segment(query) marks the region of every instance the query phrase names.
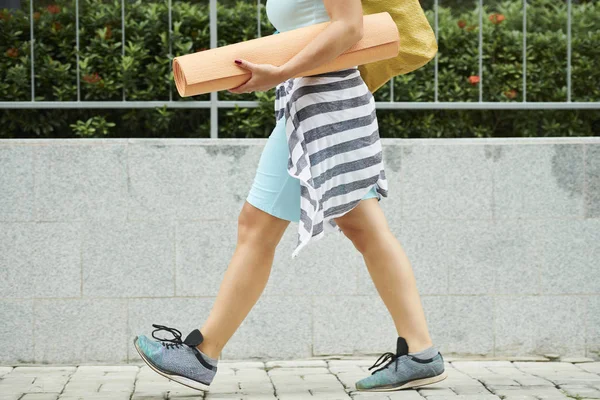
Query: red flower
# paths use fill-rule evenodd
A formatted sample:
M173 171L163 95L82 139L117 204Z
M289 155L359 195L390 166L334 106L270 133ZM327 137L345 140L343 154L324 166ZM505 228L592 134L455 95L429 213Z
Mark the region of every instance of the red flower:
M466 26L466 22L463 20L459 20L458 22L458 26L461 30L462 29Z
M497 25L501 23L501 22L505 20L505 16L503 14L499 14L495 13L496 14L491 14L489 17L489 19L492 23Z
M61 9L59 5L53 4L52 5L48 5L47 8L48 12L49 12L52 14L56 14L60 13Z
M517 95L517 91L514 89L510 89L512 90L506 91L505 90L504 94L507 98L512 99L514 99Z
M88 83L93 84L98 82L102 79L101 78L97 72L95 72L91 75L85 75L83 76L83 80Z
M478 84L480 80L479 76L470 76L468 79L469 83L473 85L474 85Z
M34 12L33 16L35 21L38 21L41 15L40 12L36 12L38 11Z
M52 26L55 31L58 31L62 29L62 26L60 22L54 21L56 22L53 22Z
M18 56L18 49L13 47L11 48L9 48L6 52L6 54L8 57L15 58Z

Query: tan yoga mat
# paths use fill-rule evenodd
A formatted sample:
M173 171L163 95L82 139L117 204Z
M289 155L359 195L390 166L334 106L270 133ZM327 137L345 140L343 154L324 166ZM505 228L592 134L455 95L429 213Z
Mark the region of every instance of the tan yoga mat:
M300 51L331 22L327 21L321 23L242 42L176 57L173 60L174 79L180 96L185 97L234 88L246 82L251 76L251 72L233 63L236 58L241 58L254 63L269 64L279 66L284 64ZM347 68L390 58L397 56L399 52L399 32L396 24L387 11L363 16L363 38L332 61L298 74L294 77L313 75Z

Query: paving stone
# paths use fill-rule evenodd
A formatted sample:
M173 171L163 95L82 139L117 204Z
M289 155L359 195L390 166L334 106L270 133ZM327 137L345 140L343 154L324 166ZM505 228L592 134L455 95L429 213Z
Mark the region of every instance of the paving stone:
M278 394L277 397L280 400L306 400L306 399L311 397L310 393L307 390L306 392L298 393L286 393ZM207 398L210 399L210 397Z
M345 373L337 373L336 375L340 382L348 389L356 390L355 389L355 383L361 379L362 379L366 376L363 374L351 373L347 373L343 372Z
M131 394L125 393L120 393L89 393L74 395L64 394L59 396L59 400L130 400Z
M427 397L427 400L500 400L500 397L490 394L475 394L473 395L468 395L440 396L431 396Z
M304 368L278 368L272 369L267 372L272 376L277 375L298 375L303 376L301 375L316 374L328 374L329 370L324 367L308 367Z
M88 372L95 372L99 373L106 372L139 372L139 366L119 365L80 365L76 370L81 373Z
M384 392L350 392L352 399L363 400L426 400L415 390L402 390L404 391L390 392L389 394Z
M239 389L239 387L238 383L234 381L232 382L215 382L213 381L209 388L209 392L214 393L237 393Z
M137 392L137 391L132 395L131 400L160 400L167 399L167 394L162 395L162 394L151 393ZM204 397L199 397L197 398L201 399Z
M485 386L501 385L508 386L520 386L520 384L514 380L509 378L498 375L494 376L489 376L478 378Z
M132 381L130 382L109 382L103 383L99 389L99 392L125 392L132 393L134 390L134 382Z
M427 397L434 396L456 396L456 392L449 388L442 387L430 386L429 388L421 389L417 388L418 392L421 396Z
M525 375L524 377L517 377L513 379L520 384L522 386L554 386L554 384L550 381L542 378L529 375Z
M66 385L64 389L64 393L73 392L97 392L100 387L101 382L94 380L85 380L81 381L69 381Z
M166 378L163 378L163 381L149 382L150 381L142 382L136 382L136 391L150 393L166 392L172 388L176 388L175 383L171 383L171 381ZM179 384L176 385L180 386Z
M371 366L374 362L374 360L370 358L361 358L357 359L334 360L328 360L328 364L330 368L335 367L340 367L363 366Z
M519 368L521 370L529 373L533 370L550 371L566 371L568 370L573 371L577 371L580 367L573 364L564 362L514 362L515 367Z
M24 366L22 367L16 367L11 371L11 376L22 375L30 375L34 376L49 375L70 375L74 373L78 368L69 366L59 367L50 367L42 366L38 367Z
M594 362L594 359L585 357L564 357L566 358L561 358L561 362L576 363L585 363Z
M582 375L563 377L553 377L547 378L550 380L556 385L578 385L600 383L600 376L593 374L587 375Z
M457 394L461 395L484 394L491 394L489 390L484 386L480 384L476 385L475 383L471 385L454 385L450 388Z
M311 399L315 398L328 399L326 400L342 399L346 400L351 398L343 389L337 388L330 386L331 387L315 388L310 388L310 392L312 396Z
M564 390L567 394L574 397L579 396L579 397L594 398L600 398L600 390L591 387L586 385L560 385L560 389Z
M526 374L511 364L511 365L507 366L493 367L494 366L486 367L485 369L495 374L497 374L509 377L515 377L526 376Z
M405 390L401 391L393 392L387 395L387 398L389 398L389 400L423 400L424 398L418 394L419 393L415 390Z
M18 400L22 397L22 393L15 394L1 393L0 391L0 400Z
M28 393L19 399L22 400L54 400L58 399L59 393Z
M36 379L32 384L28 386L24 392L29 393L60 393L63 389L66 382L66 379L63 381L57 379L56 381L48 380Z
M600 374L600 362L595 362L591 363L577 364L577 367L581 370L597 374Z
M223 376L224 379L251 380L252 381L264 380L269 381L269 375L266 370L260 369L242 369L240 370L236 370L234 374L226 375Z
M35 379L35 377L23 376L25 377L14 377L8 376L0 381L0 393L7 394L14 394L21 393L25 392L27 387L31 385Z
M554 387L542 386L532 386L526 387L520 386L522 387L497 387L491 388L496 395L501 396L506 396L525 395L534 396L538 397L542 399L547 399L551 398L556 397L560 398L565 397L564 393Z
M359 374L365 376L365 372L362 367L354 365L355 366L329 366L329 370L333 373L337 374L338 373L350 373Z
M489 400L493 399L516 400L566 400L570 398L589 399L600 399L600 362L577 363L559 362L538 362L495 360L461 360L445 363L448 378L436 384L417 389L388 392L360 392L354 387L357 381L369 375L368 366L371 360L361 358L348 360L312 360L232 361L220 363L221 368L207 391L192 389L157 374L145 365L30 366L1 367L0 384L0 400L56 400L103 399L120 400L189 399L292 400L296 399L329 400L347 399L416 400Z
M277 397L270 395L253 395L249 396L245 395L227 395L219 394L215 395L207 394L207 397L204 398L212 400L214 399L225 400L277 400ZM185 398L186 400L189 398Z
M266 365L262 362L248 361L220 361L219 363L219 367L222 365L228 368L240 369L253 368L259 368L264 369Z
M179 384L180 388L169 390L168 395L169 398L179 397L194 398L203 398L206 392L195 389L181 385Z
M246 395L251 395L251 394L255 395L259 394L263 395L273 395L276 389L271 385L247 385L249 384L244 385L240 383L240 387L239 392Z
M324 360L280 360L276 361L269 361L265 363L267 368L286 367L327 367L327 362Z

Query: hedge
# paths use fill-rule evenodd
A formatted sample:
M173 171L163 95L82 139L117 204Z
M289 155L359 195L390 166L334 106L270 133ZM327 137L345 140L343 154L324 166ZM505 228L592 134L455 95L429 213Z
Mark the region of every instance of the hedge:
M121 1L80 0L80 64L81 100L87 101L156 100L168 100L170 92L174 101L209 100L209 94L186 98L179 98L170 71L167 1L127 0L124 57L121 40ZM475 102L479 100L479 79L483 85L483 102L522 102L522 1L507 0L483 7L483 75L478 77L478 26L479 10L475 7L451 7L446 0L439 8L438 101ZM210 128L209 109L32 109L0 109L0 137L208 137ZM378 117L381 137L401 137L588 136L600 134L600 110L388 110L378 109ZM58 0L54 2L36 2L34 18L35 40L35 101L76 101L75 1ZM527 102L564 102L567 98L567 6L552 0L528 0L527 63ZM29 101L31 92L30 24L28 4L24 3L25 10L0 10L0 101ZM600 1L574 2L572 9L572 102L600 101L600 72L596 65L600 57ZM268 137L275 123L273 111L274 89L268 91L237 95L223 91L217 93L221 100L258 100L259 108L219 109L219 137ZM171 39L174 57L210 47L208 1L172 1L173 34ZM220 1L218 7L218 47L257 37L257 10L255 1ZM434 64L433 60L421 69L393 79L395 101L434 102ZM262 6L262 36L275 32ZM390 101L389 82L374 94L377 101ZM422 3L430 22L434 26L432 0Z

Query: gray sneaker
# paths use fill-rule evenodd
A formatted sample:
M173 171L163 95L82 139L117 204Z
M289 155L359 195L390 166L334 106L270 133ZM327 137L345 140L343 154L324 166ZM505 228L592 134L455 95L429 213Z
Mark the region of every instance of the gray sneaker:
M161 325L152 324L156 329L152 332L152 336L159 341L152 340L144 335L136 336L134 340L134 345L141 357L151 369L169 379L195 389L206 390L212 381L217 371L217 359L210 358L199 351L196 346L203 341L203 337L199 329L195 329L181 342L181 331ZM164 330L171 333L176 339L162 339L154 336L154 332Z
M377 370L373 371L371 375L356 382L355 384L357 391L392 391L417 387L432 384L441 381L447 377L447 372L445 371L443 358L439 351L434 357L425 360L417 358L408 354L408 347L405 339L398 336L396 354L389 352L382 354L369 370L378 366L389 360L389 362Z

